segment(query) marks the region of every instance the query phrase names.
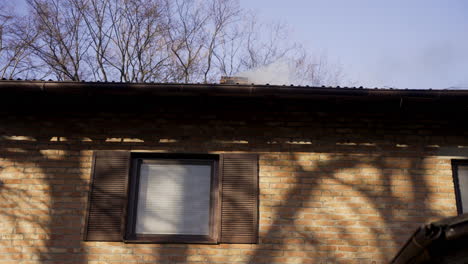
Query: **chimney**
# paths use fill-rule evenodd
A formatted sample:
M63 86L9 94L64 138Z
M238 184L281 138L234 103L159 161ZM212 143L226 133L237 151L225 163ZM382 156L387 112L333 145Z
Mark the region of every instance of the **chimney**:
M247 77L231 76L233 77L227 76L222 76L220 80L220 84L248 84L248 80L249 81Z

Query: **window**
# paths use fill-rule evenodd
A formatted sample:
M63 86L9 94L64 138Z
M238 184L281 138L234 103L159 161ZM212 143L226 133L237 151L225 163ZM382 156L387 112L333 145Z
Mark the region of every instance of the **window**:
M258 156L253 154L167 154L133 153L121 151L98 151L94 153L91 189L88 204L88 214L86 220L85 241L119 241L134 243L256 243L258 230Z
M217 193L217 156L182 156L178 155L158 158L134 158L132 162L133 166L130 189L130 198L126 240L158 242L203 242L212 243L217 242L217 229L216 220L218 216L217 206L218 202Z
M454 179L455 192L456 196L457 208L459 214L468 213L468 160L452 160L452 167Z

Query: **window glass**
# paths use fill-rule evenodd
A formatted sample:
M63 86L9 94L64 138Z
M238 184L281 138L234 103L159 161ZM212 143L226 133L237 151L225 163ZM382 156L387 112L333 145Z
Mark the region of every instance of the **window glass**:
M162 162L161 164L153 163L142 163L140 169L138 200L135 230L136 234L186 235L209 235L210 230L209 226L210 214L210 186L212 172L212 168L211 164L185 164L181 163L169 164Z
M458 178L460 193L460 198L462 206L463 213L467 213L468 211L468 165L459 165L457 166L458 170Z

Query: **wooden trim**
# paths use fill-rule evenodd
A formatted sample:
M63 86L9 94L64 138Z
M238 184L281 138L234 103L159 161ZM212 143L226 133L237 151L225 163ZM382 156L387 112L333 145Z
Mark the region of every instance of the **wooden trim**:
M218 160L220 155L216 154L211 154L189 153L172 153L162 152L164 153L156 152L131 152L131 154L132 158L153 159L158 159L179 160L197 160L195 159L204 160Z
M210 236L196 235L143 235L137 235L132 239L128 240L124 240L125 243L156 243L167 244L171 243L192 244L216 244L219 242Z
M219 228L220 223L219 209L218 211L219 205L219 181L218 176L219 174L217 169L219 164L216 160L212 162L210 189L210 221L209 225L210 229L210 240L218 242L219 234Z
M89 211L91 206L90 203L91 203L92 189L94 185L94 177L96 161L96 151L94 151L92 156L91 173L91 177L89 185L89 189L88 194L86 207L85 222L84 227L82 240L87 241L88 233L88 229L89 215L90 215Z
M452 167L453 181L454 183L455 195L457 210L458 215L464 214L463 213L463 206L461 198L461 193L460 189L459 180L458 169L460 165L464 165L468 166L468 160L463 160L455 159L451 161Z
M214 203L213 206L213 215L214 213L213 219L214 223L213 228L213 233L218 244L221 236L221 204L222 206L221 196L222 186L221 188L222 180L222 155L220 155L218 160L215 163L216 167L212 172L216 174L214 178L212 195Z
M126 215L127 219L126 226L126 230L124 240L130 240L134 239L135 227L137 207L138 196L139 176L139 170L141 163L141 159L131 159L131 167L132 165L131 171L129 185L128 207L127 213Z
M122 242L125 238L126 227L128 208L127 210L130 199L129 198L129 191L130 185L129 187L130 178L132 167L131 159L131 155L129 152L128 161L129 165L128 166L127 179L125 183L125 187L124 188L126 196L126 200L124 203L123 209L121 217L121 236Z
M257 160L256 161L254 167L254 169L256 173L256 178L254 182L255 186L254 185L255 189L256 205L254 212L255 221L254 225L255 235L254 233L255 238L255 242L253 243L258 243L259 231L259 155L255 154L253 154L253 159Z
M148 159L140 158L141 162L141 164L154 164L159 165L157 164L165 165L169 165L173 164L178 165L178 164L183 165L211 165L213 168L213 160L201 159Z
M187 154L157 153L132 153L132 172L130 178L130 188L129 193L126 231L124 241L127 243L191 243L214 244L218 243L219 231L219 196L218 192L219 188L218 172L217 169L219 156L208 154ZM210 208L209 223L210 233L208 236L198 235L150 235L136 234L135 227L137 214L140 173L141 164L202 164L211 166L210 193Z

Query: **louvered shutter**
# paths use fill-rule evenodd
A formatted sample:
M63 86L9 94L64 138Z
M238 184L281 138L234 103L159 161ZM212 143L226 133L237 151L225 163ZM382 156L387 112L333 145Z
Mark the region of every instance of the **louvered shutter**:
M221 230L220 243L257 243L258 235L258 156L251 154L226 154L221 156Z
M122 241L122 237L124 212L127 201L127 188L130 159L130 153L122 151L98 151L94 153L92 180L92 186L89 198L88 212L85 236L85 240L90 241Z

